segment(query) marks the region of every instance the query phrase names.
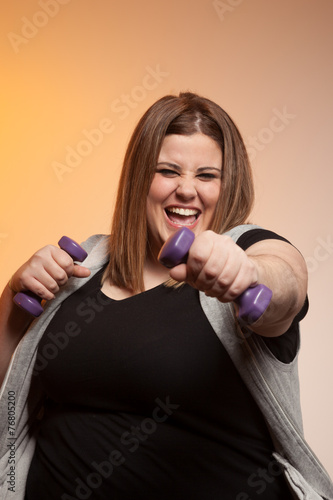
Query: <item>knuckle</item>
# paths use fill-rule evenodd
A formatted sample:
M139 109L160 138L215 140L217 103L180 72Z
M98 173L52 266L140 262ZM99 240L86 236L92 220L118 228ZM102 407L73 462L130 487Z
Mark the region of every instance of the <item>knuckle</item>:
M58 284L54 282L52 283L48 286L48 288L49 290L54 293L58 292L59 288Z
M31 269L35 269L41 266L43 262L43 256L39 254L36 253L28 262L28 263L31 268Z
M22 277L17 278L15 289L16 290L18 291L27 290L28 288L26 281L23 275L20 276Z
M224 275L219 275L216 281L216 282L219 288L224 289L228 288L230 286L231 282L230 278L228 276Z
M70 274L72 271L74 265L73 262L72 258L66 253L64 252L60 257L58 261L59 264L63 270L66 275Z
M235 242L231 236L227 235L223 235L223 237L226 243L242 251L241 247L238 246Z
M17 279L19 285L22 289L30 287L29 286L29 282L30 282L33 275L33 273L28 269L24 269L21 274Z
M202 234L203 238L207 239L216 238L218 235L213 231L209 229L205 231Z
M215 279L217 275L217 270L215 267L211 266L206 268L204 268L203 271L204 279L208 281L211 281Z
M60 269L55 272L53 277L57 283L63 283L67 281L68 277L68 276L64 269Z
M218 240L220 244L224 247L228 247L230 246L239 248L241 248L237 246L232 238L228 235L224 235L226 234L222 235L218 235L219 240Z
M40 258L44 258L48 257L52 253L52 249L55 248L53 245L47 245L36 251L33 257L35 256Z
M193 247L193 249L191 248L190 256L193 263L198 264L199 264L203 262L203 252L200 248L196 247Z
M236 288L232 289L230 289L228 290L228 294L230 298L231 301L233 301L238 298L241 293L241 290Z
M34 290L34 293L39 296L39 297L44 298L45 294L45 289L44 289L40 286L36 286Z

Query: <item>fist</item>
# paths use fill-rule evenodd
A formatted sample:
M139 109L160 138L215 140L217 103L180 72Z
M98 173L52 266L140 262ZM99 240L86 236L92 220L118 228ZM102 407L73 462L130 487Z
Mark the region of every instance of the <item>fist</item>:
M186 264L181 264L175 267L170 270L170 276L177 281L184 281L203 292L208 296L215 297L222 302L229 302L234 300L249 287L258 284L258 271L254 261L228 236L216 234L212 231L205 231L196 237L190 249Z
M90 275L90 270L82 266L75 265L72 258L63 250L58 247L51 245L47 245L38 251L24 264L15 272L11 280L11 286L16 292L29 290L43 299L48 300L53 299L60 286L63 286L71 276L82 277L86 277Z

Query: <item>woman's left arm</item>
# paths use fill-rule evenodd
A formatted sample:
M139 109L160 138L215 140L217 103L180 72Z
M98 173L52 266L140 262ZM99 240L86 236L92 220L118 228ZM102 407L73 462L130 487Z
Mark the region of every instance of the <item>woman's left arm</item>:
M262 316L254 323L249 326L253 331L261 335L269 337L278 336L286 332L305 302L307 287L307 270L305 262L299 251L290 244L284 241L276 239L266 239L253 244L244 252L229 236L217 234L211 231L205 231L196 237L189 251L187 263L179 265L170 270L170 276L177 281L184 281L203 292L208 296L217 298L221 302L232 302L249 287L258 284L264 284L272 290L273 294L271 302Z
M269 287L273 292L273 296L270 304L266 311L258 321L250 326L253 331L264 336L277 336L286 332L296 316L300 311L305 303L307 291L307 269L305 261L299 251L294 247L288 243L280 240L268 239L255 243L244 252L255 265L258 273L258 283L262 283Z

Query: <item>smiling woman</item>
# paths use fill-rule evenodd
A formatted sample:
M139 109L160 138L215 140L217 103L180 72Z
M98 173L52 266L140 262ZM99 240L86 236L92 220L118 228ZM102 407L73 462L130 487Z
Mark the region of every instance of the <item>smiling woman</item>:
M159 500L221 500L277 500L333 498L333 484L303 437L297 366L300 339L299 324L307 312L307 271L301 253L280 235L246 222L254 200L250 165L240 133L228 114L212 101L191 93L161 98L145 113L135 129L126 152L110 236L94 235L83 244L89 256L79 267L62 249L49 245L38 251L15 272L0 299L0 373L3 380L2 394L16 394L16 476L19 480L14 500L64 500L73 498ZM184 225L196 234L185 261L169 270L157 259L160 246ZM256 321L238 319L237 304L243 292L260 283L272 291L271 303ZM8 500L8 401L2 397L0 409L1 442L0 497ZM15 292L30 290L49 302L39 320L33 321L12 302Z
M161 149L156 169L147 198L147 215L148 237L150 244L150 252L156 257L162 245L171 234L180 227L185 225L192 229L196 234L210 228L220 194L222 169L222 154L221 147L211 138L201 133L196 133L189 136L172 134L165 137Z
M189 168L197 170L195 179L201 183L207 182L209 186L200 189L208 192L214 187L209 214L202 217L202 224L198 222L197 235L200 226L220 233L245 222L252 208L254 193L252 175L244 143L236 126L228 114L219 106L210 100L191 93L183 93L178 96L166 96L157 101L143 116L134 131L125 156L111 232L110 249L111 258L104 277L121 287L141 291L145 289L142 272L146 256L150 251L150 241L148 237L147 217L151 217L146 202L149 190L153 190L157 178L163 175L165 179L180 177L178 193L183 189L192 189L187 182L190 176L183 174ZM187 207L189 195L185 193L185 203L183 196L177 198L174 208L193 208L201 211L201 206ZM158 241L160 245L165 239L169 228ZM217 185L220 192L215 200ZM182 165L183 159L187 164Z

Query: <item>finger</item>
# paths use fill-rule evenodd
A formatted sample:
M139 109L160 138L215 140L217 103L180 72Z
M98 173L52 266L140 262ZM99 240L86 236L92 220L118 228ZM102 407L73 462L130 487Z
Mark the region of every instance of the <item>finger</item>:
M68 277L65 272L65 276L63 279L58 277L58 281L48 272L44 269L39 269L37 274L32 275L30 270L29 274L27 273L23 272L19 280L19 290L24 291L28 290L34 293L40 297L45 300L49 300L53 299L60 288L62 286L68 281ZM60 269L60 271L64 271Z
M56 293L58 288L57 284L46 276L43 280L47 282L47 286L41 281L33 276L30 275L26 277L23 273L19 280L19 290L25 292L23 291L28 291L32 292L41 298L45 300L52 300L55 296L51 289L53 288Z
M57 247L51 247L51 255L53 259L49 261L49 265L53 265L53 270L54 274L52 274L56 280L60 282L64 280L66 273L67 278L73 275L74 269L74 262L72 258L68 253L61 249ZM57 266L54 266L52 260L55 262ZM60 269L63 271L61 273Z
M51 299L59 289L59 287L65 284L68 280L69 276L73 274L74 268L74 263L70 256L56 247L47 246L36 253L23 267L19 278L20 282L20 288L23 290L29 290L46 299Z
M179 282L187 281L187 268L186 264L178 264L180 265L174 267L171 269L170 270L170 277L175 280Z
M234 280L228 289L225 294L225 299L234 301L238 297L249 288L258 284L258 274L256 269L252 262L247 260L242 263L239 271Z
M219 300L228 302L233 300L245 290L253 281L253 266L244 251L229 238L218 236L214 240L214 244L210 256L197 277L195 284L198 288L206 293L206 295L219 298Z
M75 264L74 267L73 276L77 277L82 278L90 276L91 272L89 269L83 266Z
M45 285L49 289L54 293L58 291L60 286L62 286L66 284L69 278L73 274L74 270L74 264L73 262L66 264L65 268L61 266L54 260L50 260L44 264L44 268L39 268L38 273L35 274L35 277Z
M53 254L53 258L60 268L64 270L66 274L66 276L58 270L58 271L54 267L54 272L58 274L53 276L59 285L61 286L67 282L68 278L72 276L79 277L87 277L92 273L89 269L79 264L74 263L73 259L63 250L59 249L56 246Z
M214 243L212 239L205 233L211 233L207 231L207 232L200 235L195 239L190 249L188 258L187 263L187 282L195 284L197 280L205 265L210 258Z
M230 272L226 266L234 249L234 242L228 237L217 234L211 231L207 231L197 238L200 245L194 248L195 252L190 253L189 266L191 270L188 274L188 280L192 280L193 284L202 291L206 291L213 287L219 277L223 277L223 271ZM230 280L226 273L227 284ZM232 268L232 267L229 262L229 267ZM226 285L222 282L223 287ZM194 260L192 262L192 256Z
M67 283L69 278L65 272L60 268L50 265L48 268L52 274L45 269L41 269L36 276L31 276L25 277L23 273L21 280L20 290L29 290L36 294L44 300L50 300L55 298L55 294L59 291L60 287ZM91 274L90 269L76 265L72 276L81 277L86 277ZM61 273L65 274L61 278Z
M227 286L230 280L228 277L229 272L226 266L227 257L226 253L222 247L217 249L214 245L210 255L197 276L195 280L195 286L203 291L214 289L214 287L221 287L223 288ZM221 280L218 281L220 276Z
M251 286L257 284L257 276L251 262L250 264L245 258L240 264L233 278L232 273L237 268L233 267L230 274L219 277L210 290L206 290L205 293L209 296L213 296L217 298L222 302L232 302Z
M206 294L206 295L219 298L222 301L230 301L235 299L240 292L234 289L235 278L236 278L239 271L238 263L235 263L235 265L231 266L226 265L219 274L216 275L215 279L208 283L207 281L205 285L202 285L206 288L203 290Z

